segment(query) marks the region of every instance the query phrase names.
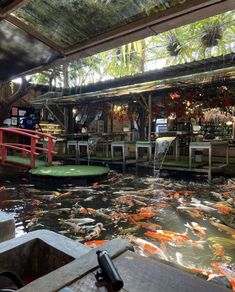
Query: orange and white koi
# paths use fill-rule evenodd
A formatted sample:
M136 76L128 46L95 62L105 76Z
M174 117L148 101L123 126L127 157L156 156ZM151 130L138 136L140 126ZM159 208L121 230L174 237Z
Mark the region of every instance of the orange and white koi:
M125 204L130 207L133 207L134 205L133 201L131 200L132 196L130 195L124 195L126 196L121 196L115 200L119 201L121 204Z
M132 242L133 242L141 248L147 251L152 254L156 254L160 256L161 259L168 261L168 259L161 249L152 243L140 238L134 237L133 237L129 240Z
M89 213L88 212L87 209L86 209L80 205L76 203L72 209L71 211L72 215L76 215L80 213L81 214L85 215Z
M72 196L72 192L71 191L67 191L69 192L63 193L58 195L58 199L68 198Z
M189 244L194 247L201 249L202 249L205 247L201 244L205 242L200 241L196 241L192 240L185 234L176 233L171 231L163 230L158 230L155 232L145 232L144 235L149 236L153 238L157 239L164 243L179 245L182 245Z
M163 228L161 227L163 226L154 223L146 222L139 221L134 225L136 225L143 228L147 229L151 231L155 231Z
M35 199L33 201L33 205L36 206L40 206L41 202L39 200Z
M152 213L152 214L156 212L156 210L153 206L149 206L147 207L143 207L139 209L139 213Z
M212 262L211 265L218 273L226 277L230 283L232 287L233 291L235 291L235 269L230 268L229 265L228 265L224 263Z
M186 227L190 229L193 234L201 238L205 238L206 237L206 233L205 232L206 228L201 226L197 223L195 222L191 222L191 224L189 224L188 221L185 225Z
M232 210L234 210L230 207L224 204L218 203L219 204L214 204L213 207L217 209L218 211L219 209L219 212L226 215L227 214L231 213Z
M219 223L213 222L215 221L210 221L211 224L220 230L224 231L229 234L234 238L235 238L235 229L226 225Z
M218 258L219 258L223 257L225 252L223 246L217 243L216 243L212 245L212 247L214 251L215 256Z
M88 231L93 230L94 230L95 227L96 229L97 223L95 226L91 226L83 225L81 227L81 224L67 221L62 221L61 224L68 226L69 226L69 230L75 234L79 233L84 234Z
M92 248L98 247L102 245L107 242L109 241L107 240L91 240L93 241L88 241L84 243L84 245Z
M104 228L103 229L103 224L101 223L97 223L94 229L86 236L85 237L86 240L91 240L92 238L99 237L101 232Z
M5 186L1 186L0 188L0 192L4 192L6 188Z
M154 217L154 214L150 213L140 213L136 214L131 214L126 217L132 221L132 219L135 221L139 221L144 219L146 218L150 218Z
M178 264L188 270L192 271L192 272L201 274L207 277L208 277L208 281L217 276L219 275L215 274L214 274L212 270L207 270L201 269L191 266L187 266L182 263L183 255L181 253L177 252L176 253L176 259Z
M198 210L182 210L185 212L190 216L194 218L196 218L201 219L203 216L202 212Z

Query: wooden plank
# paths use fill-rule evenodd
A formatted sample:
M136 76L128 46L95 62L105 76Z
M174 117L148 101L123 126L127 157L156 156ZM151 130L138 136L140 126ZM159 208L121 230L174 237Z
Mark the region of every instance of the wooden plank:
M3 18L10 14L11 13L18 8L19 8L25 5L32 0L16 0L14 1L2 9L1 9L0 13L0 17Z
M63 55L64 55L64 49L58 45L50 39L46 37L42 34L36 31L28 25L23 22L17 18L11 15L8 15L6 18L7 21L24 31L35 38L39 40L48 46L52 48L57 51Z

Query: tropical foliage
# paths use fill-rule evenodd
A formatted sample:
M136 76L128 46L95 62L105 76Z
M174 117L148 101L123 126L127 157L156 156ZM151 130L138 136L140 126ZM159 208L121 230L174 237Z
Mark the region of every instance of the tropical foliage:
M235 11L225 13L184 26L138 41L82 59L77 60L69 64L69 86L74 87L125 76L132 75L154 69L179 64L188 63L194 61L199 61L203 59L218 56L225 55L235 51ZM58 74L54 77L62 79L62 75Z

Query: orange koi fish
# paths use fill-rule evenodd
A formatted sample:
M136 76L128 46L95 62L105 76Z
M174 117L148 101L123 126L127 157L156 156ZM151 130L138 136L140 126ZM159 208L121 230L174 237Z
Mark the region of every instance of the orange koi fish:
M42 203L38 200L36 199L34 201L33 199L33 204L34 206L38 206Z
M185 196L189 196L190 195L195 194L195 191L182 191L181 194Z
M226 277L230 283L232 287L233 291L235 291L235 271L230 268L229 265L228 265L224 263L212 262L211 265L218 273Z
M208 277L208 280L210 280L214 277L219 275L217 275L212 272L212 270L205 270L201 269L191 266L187 266L182 263L183 255L181 253L177 252L176 251L176 255L177 263L186 269L192 271L192 272L201 274Z
M199 242L191 240L186 234L175 233L175 232L164 230L158 230L155 232L145 232L144 235L152 237L157 239L164 243L172 244L171 243L178 245L190 244L192 246L200 249L204 249L203 248L202 242Z
M4 192L6 188L4 187L6 186L1 186L0 188L0 192Z
M159 203L158 205L163 208L166 207L168 207L172 205L168 203Z
M161 229L162 229L162 226L154 223L144 222L139 221L135 223L137 224L136 225L149 230L154 231Z
M139 213L137 214L132 214L128 215L128 218L130 218L134 220L134 221L138 221L142 220L146 218L151 218L155 215L151 213Z
M176 193L170 194L170 198L171 197L177 200L180 198L180 193L178 192L174 192Z
M152 213L152 214L156 212L155 208L152 206L147 206L149 207L144 207L140 208L140 213Z
M80 205L76 203L72 209L73 213L76 214L80 213L84 215L88 214L88 213L87 209L86 209Z
M226 215L227 214L231 213L232 209L232 208L224 204L218 203L219 204L215 204L213 207L219 210L219 212Z
M235 229L226 225L219 223L215 223L217 222L210 221L210 223L221 231L221 230L224 231L229 234L234 238L235 238Z
M192 217L195 218L199 218L199 219L203 217L203 215L201 211L197 210L186 210L184 211Z
M206 237L206 233L205 232L206 228L205 227L201 227L198 223L194 222L191 222L191 226L189 223L185 224L186 227L190 229L193 234L201 238L205 238Z
M109 241L107 240L91 240L93 241L88 241L84 243L84 245L92 248L98 247L102 245L107 242Z
M212 245L212 247L214 251L215 256L218 258L220 258L224 256L224 249L222 245L216 243Z
M72 196L72 192L70 191L69 190L68 192L61 194L57 197L60 199L67 198Z
M130 195L125 195L125 196L123 195L116 199L118 201L122 204L125 204L129 206L129 207L133 207L134 205L133 201L131 200L132 196Z
M153 244L143 239L135 237L133 237L129 240L132 242L133 242L141 248L147 251L152 254L156 254L160 256L161 259L168 261L167 257L166 256L160 248Z
M92 208L87 208L86 211L87 209L88 213L92 214L96 214L96 210Z
M172 242L172 240L171 236L165 234L161 234L156 231L157 232L148 232L150 231L146 232L145 231L144 235L147 236L157 239L163 243L167 243Z

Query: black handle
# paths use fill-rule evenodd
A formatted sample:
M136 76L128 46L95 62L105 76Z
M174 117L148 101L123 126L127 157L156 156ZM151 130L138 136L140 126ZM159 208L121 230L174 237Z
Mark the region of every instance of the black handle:
M109 280L112 286L115 291L118 291L123 288L124 284L123 281L108 254L107 251L97 251L98 259L99 264L103 274L103 276L108 282Z

